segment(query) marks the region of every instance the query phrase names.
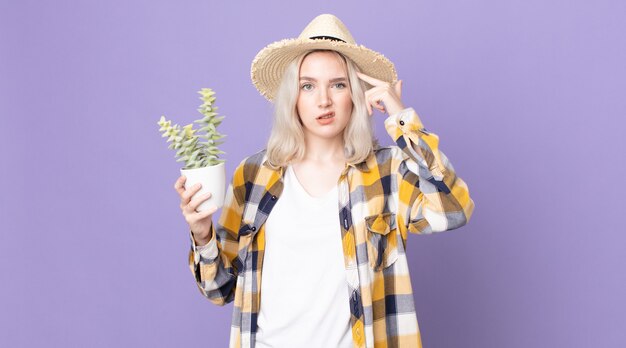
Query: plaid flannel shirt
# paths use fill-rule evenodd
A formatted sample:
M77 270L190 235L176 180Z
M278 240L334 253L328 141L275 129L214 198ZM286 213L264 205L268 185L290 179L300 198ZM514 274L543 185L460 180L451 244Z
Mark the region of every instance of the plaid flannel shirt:
M408 108L385 119L385 128L398 146L377 148L364 162L355 165L347 164L339 179L338 217L340 221L346 277L350 293L351 329L355 347L421 347L420 333L416 316L405 249L407 233L425 234L459 228L468 222L474 208L466 183L456 174L449 160L438 148L438 136L424 128L419 117L412 108ZM192 244L189 256L189 265L202 294L215 304L222 305L234 301L229 347L254 347L260 301L263 259L265 244L264 223L282 192L284 168L272 168L267 162L264 150L243 160L236 170L228 188L223 209L217 224L213 224L211 241L203 246L197 246L190 234Z

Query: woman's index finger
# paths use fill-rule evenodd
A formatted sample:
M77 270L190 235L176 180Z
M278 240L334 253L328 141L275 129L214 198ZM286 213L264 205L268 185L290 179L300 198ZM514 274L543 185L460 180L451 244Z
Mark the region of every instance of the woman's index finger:
M372 77L360 72L357 72L358 77L373 86L376 86L381 85L386 83L373 77Z
M174 185L174 187L178 193L179 193L185 190L184 187L184 183L186 180L186 176L181 175L176 181Z

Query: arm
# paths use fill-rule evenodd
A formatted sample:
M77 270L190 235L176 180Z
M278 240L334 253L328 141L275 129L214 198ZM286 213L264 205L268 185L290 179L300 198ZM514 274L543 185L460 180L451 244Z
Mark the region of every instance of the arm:
M451 163L442 151L438 149L439 139L437 135L426 130L416 112L411 108L406 108L389 116L385 121L386 130L404 154L405 159L400 166L400 189L410 193L401 193L401 199L407 200L408 208L408 230L413 233L427 233L444 231L453 229L463 226L469 221L474 209L474 203L470 197L467 185L461 178L457 176ZM407 172L414 174L409 176Z
M243 212L244 192L245 188L243 178L243 161L236 170L232 181L227 190L221 215L218 223L211 226L210 240L206 245L198 246L190 231L192 245L189 254L189 266L196 280L199 290L212 302L218 305L223 305L233 301L238 273L234 261L238 253L238 234Z

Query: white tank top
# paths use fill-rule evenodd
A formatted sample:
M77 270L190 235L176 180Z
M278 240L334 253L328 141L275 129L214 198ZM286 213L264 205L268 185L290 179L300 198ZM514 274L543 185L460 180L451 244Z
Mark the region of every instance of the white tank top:
M319 348L338 347L343 348L353 347L353 343L350 324L349 293L346 278L341 237L341 229L338 214L338 190L337 186L322 197L313 197L307 193L299 182L291 166L288 166L285 173L283 191L266 222L265 229L266 241L262 272L260 308L256 338L256 348L302 347Z

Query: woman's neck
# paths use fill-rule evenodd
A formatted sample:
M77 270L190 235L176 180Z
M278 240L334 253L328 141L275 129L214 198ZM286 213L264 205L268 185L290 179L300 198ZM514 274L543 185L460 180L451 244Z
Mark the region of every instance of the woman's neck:
M306 147L305 155L302 161L323 162L345 162L345 154L343 140L340 136L332 139L327 139L309 136L305 136L305 149Z

